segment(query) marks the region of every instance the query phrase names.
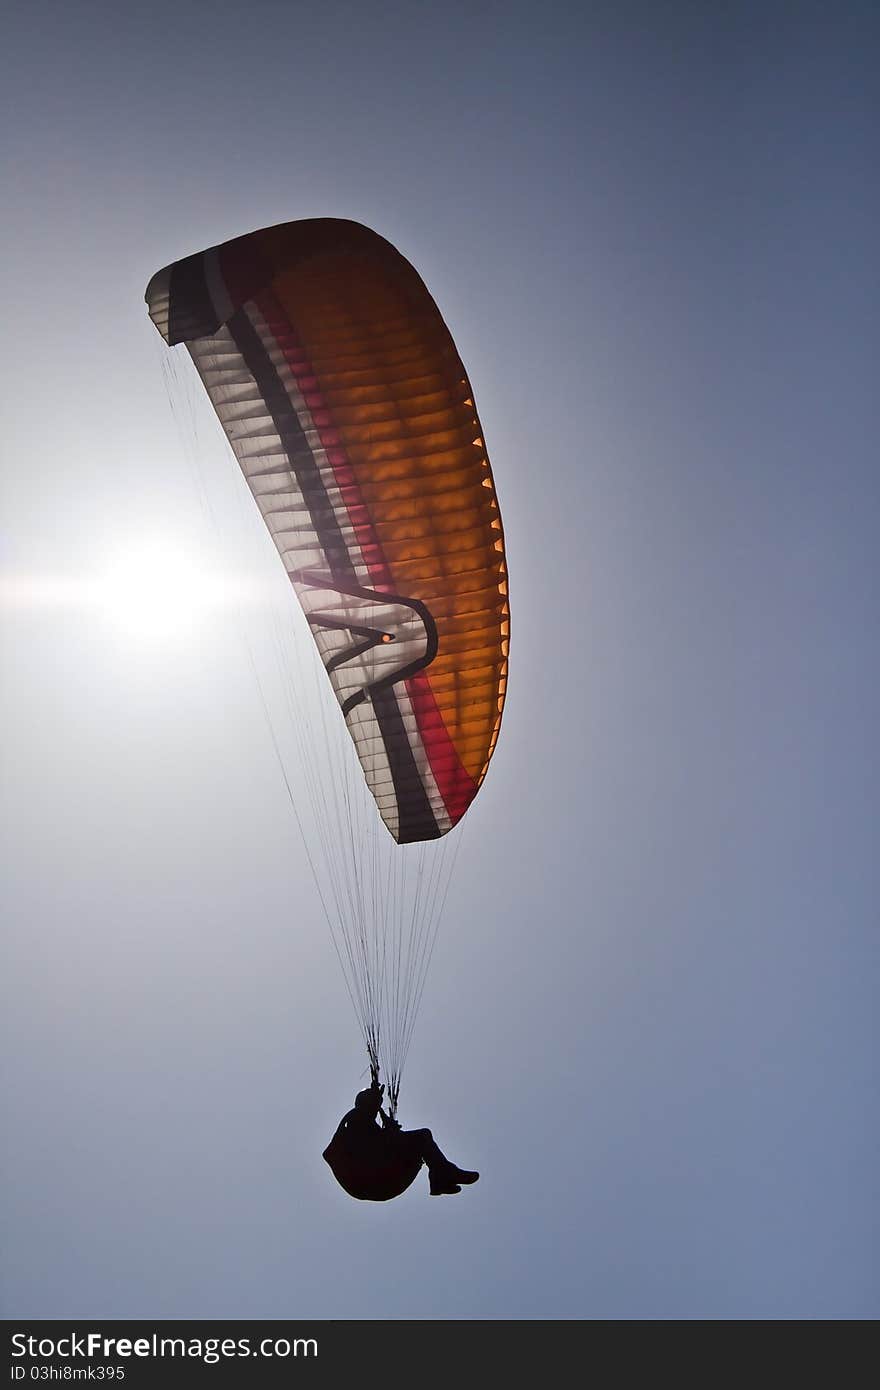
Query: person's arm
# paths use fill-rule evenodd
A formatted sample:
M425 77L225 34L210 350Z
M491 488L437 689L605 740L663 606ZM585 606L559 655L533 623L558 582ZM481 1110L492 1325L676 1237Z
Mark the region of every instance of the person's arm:
M396 1118L389 1113L387 1113L381 1107L379 1113L381 1118L381 1122L384 1129L396 1130L400 1131L400 1125Z

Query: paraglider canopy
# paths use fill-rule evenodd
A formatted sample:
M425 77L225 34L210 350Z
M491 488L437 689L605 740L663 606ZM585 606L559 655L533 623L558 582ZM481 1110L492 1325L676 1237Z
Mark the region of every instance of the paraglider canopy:
M186 342L306 614L383 821L400 844L441 837L460 820L483 780L497 739L506 687L509 616L503 534L491 471L467 374L439 311L416 271L385 239L356 222L314 218L264 229L178 261L154 275L145 294L151 317L168 344Z

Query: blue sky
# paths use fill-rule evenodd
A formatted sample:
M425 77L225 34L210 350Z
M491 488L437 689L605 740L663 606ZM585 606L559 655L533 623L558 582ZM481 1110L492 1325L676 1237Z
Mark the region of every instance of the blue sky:
M877 677L877 361L876 10L867 4L372 5L256 3L234 15L215 5L37 4L13 12L4 63L3 446L5 998L3 1311L13 1317L623 1318L876 1317ZM148 567L162 545L210 570L218 549L173 416L142 291L153 270L182 255L279 220L350 216L386 235L419 269L450 326L475 387L505 522L511 577L511 678L501 742L467 827L405 1080L403 1121L431 1126L452 1155L484 1176L456 1200L429 1201L423 1180L390 1207L353 1204L332 1182L319 1154L362 1077L358 1036L233 618L215 606L156 629L112 597L120 566ZM278 558L238 508L232 464L202 421L200 473L223 516L227 577L274 583Z

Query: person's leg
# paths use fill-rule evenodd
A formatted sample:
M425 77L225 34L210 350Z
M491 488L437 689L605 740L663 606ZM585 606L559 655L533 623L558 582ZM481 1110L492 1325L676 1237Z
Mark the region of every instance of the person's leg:
M416 1130L403 1132L401 1137L412 1151L418 1154L429 1169L449 1161L438 1147L429 1128Z
M412 1151L420 1156L428 1168L430 1187L432 1195L450 1195L460 1191L460 1184L470 1184L478 1180L478 1173L460 1169L443 1155L429 1128L420 1130L403 1132L400 1137Z

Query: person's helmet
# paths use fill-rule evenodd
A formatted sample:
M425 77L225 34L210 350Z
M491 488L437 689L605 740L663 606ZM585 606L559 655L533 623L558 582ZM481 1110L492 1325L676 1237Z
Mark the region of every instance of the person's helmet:
M372 1087L361 1091L356 1095L354 1104L356 1109L360 1111L367 1111L375 1114L381 1104L381 1095L377 1090Z

